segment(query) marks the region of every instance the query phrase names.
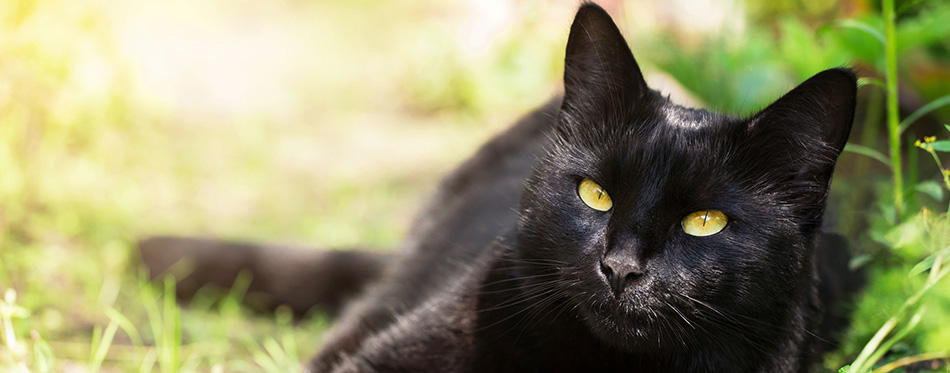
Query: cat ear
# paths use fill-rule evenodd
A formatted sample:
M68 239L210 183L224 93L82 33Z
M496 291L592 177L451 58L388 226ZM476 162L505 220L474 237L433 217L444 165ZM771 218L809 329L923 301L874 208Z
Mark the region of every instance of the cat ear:
M847 142L855 112L857 87L855 74L849 69L837 68L823 71L810 78L750 119L746 129L753 153L745 155L753 160L759 169L770 175L770 179L780 184L796 204L804 208L803 223L815 227L819 224L824 202L836 160Z
M595 103L606 104L617 101L628 104L640 98L648 89L637 64L624 38L606 11L592 3L585 3L580 8L571 27L570 34L566 50L564 79L565 89L565 103L573 103L588 105Z
M823 71L810 78L753 117L750 123L750 131L756 132L773 130L775 127L800 133L833 149L835 158L841 152L847 140L852 125L856 102L856 76L850 69L837 68Z

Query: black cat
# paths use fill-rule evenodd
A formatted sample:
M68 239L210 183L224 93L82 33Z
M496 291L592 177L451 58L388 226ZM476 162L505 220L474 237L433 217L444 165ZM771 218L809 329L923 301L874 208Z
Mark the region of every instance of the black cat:
M847 272L846 240L819 232L833 167L849 135L855 108L856 80L850 69L832 69L819 73L755 115L741 119L677 105L648 88L626 42L605 11L590 3L582 5L571 28L565 60L564 96L535 111L485 146L446 179L417 221L399 256L354 252L268 251L266 247L182 238L156 238L141 242L143 257L154 274L182 257L199 255L190 288L206 282L228 283L242 266L253 269L257 289L275 296L271 303L293 303L300 313L315 303L338 311L349 295L362 294L344 310L310 369L318 372L381 371L488 372L511 371L797 372L812 370L832 336L831 309L858 277Z

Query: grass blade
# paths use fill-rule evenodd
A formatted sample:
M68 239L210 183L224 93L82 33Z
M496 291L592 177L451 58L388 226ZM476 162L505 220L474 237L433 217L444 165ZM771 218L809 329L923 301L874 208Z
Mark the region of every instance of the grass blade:
M875 361L870 358L876 354L883 340L904 316L908 309L916 304L924 294L944 277L950 271L950 267L941 270L936 274L932 274L925 286L906 300L894 315L882 326L865 346L858 356L850 366L849 372L861 373L869 370Z
M144 346L140 334L137 329L131 321L118 311L111 307L106 310L106 316L112 321L118 324L118 325L129 337L135 347L140 348Z
M861 31L873 37L877 40L883 45L885 44L885 39L884 35L881 31L866 23L858 20L852 19L846 19L834 22L837 27L853 29L856 30Z
M274 373L281 372L281 370L273 358L269 355L256 343L248 336L245 339L246 348L251 352L254 362L261 367L264 372Z
M140 366L139 373L147 373L152 372L157 359L157 353L155 349L149 349L144 358Z
M950 351L945 351L941 352L935 352L906 357L902 358L886 364L871 372L872 373L884 373L892 371L905 366L925 361L943 359L950 359Z
M41 337L38 332L34 330L31 334L34 344L33 343L34 351L34 366L35 372L42 373L48 373L53 372L54 362L52 351L49 345Z
M274 338L268 336L263 342L263 346L265 350L271 357L276 366L283 367L282 371L286 371L288 366L293 366L296 362L292 363L289 363L289 358L281 346L277 342Z
M868 77L862 77L858 79L858 85L859 87L867 85L872 85L877 86L881 88L886 88L885 84L879 79Z
M93 350L92 357L89 370L92 372L98 372L112 344L115 335L118 329L118 324L114 321L110 321L104 332L100 334L96 333L93 337L93 341L97 342L92 344ZM97 329L98 331L102 329ZM96 338L101 336L101 338Z
M906 336L920 321L925 310L921 308L912 316L905 326L892 337L882 344L877 350L868 360L869 368L876 362L880 360L891 348L895 344Z
M164 281L163 308L163 323L164 328L159 361L160 367L162 372L175 373L179 372L179 357L181 341L181 328L179 310L176 302L175 293L175 280L172 276L167 276Z
M860 145L848 143L845 147L843 151L863 155L869 157L876 160L880 162L889 168L892 166L886 156L882 153L872 148Z
M901 121L899 125L899 132L902 133L917 120L929 113L942 107L950 104L950 94L949 94L936 99L921 107Z

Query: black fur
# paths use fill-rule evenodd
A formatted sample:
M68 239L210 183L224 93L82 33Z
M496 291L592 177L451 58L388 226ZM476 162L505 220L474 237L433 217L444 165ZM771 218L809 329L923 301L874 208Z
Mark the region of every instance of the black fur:
M176 289L179 299L189 299L202 287L207 285L230 290L242 271L247 273L249 282L244 299L245 303L255 309L271 310L281 305L287 305L297 317L302 317L312 308L316 307L330 315L335 315L370 283L379 279L394 255L358 249L324 251L281 245L265 245L200 238L159 236L141 240L138 244L142 259L152 277L171 275L178 279Z
M508 371L783 372L801 372L813 369L834 325L822 322L822 313L850 287L827 280L819 294L817 266L830 276L847 272L843 260L816 262L816 245L822 257L846 258L846 242L819 232L833 167L849 135L855 107L856 76L848 69L832 69L817 74L757 114L744 119L678 106L648 88L623 38L607 14L595 4L583 4L571 28L565 63L565 95L531 114L490 142L446 179L413 228L401 252L385 276L347 308L309 368L317 372L382 371L485 372ZM731 220L722 232L705 238L686 235L679 222L691 212L709 209L723 211ZM586 177L602 185L612 198L614 207L605 213L589 208L578 198L577 184ZM643 272L614 293L600 264L607 255Z

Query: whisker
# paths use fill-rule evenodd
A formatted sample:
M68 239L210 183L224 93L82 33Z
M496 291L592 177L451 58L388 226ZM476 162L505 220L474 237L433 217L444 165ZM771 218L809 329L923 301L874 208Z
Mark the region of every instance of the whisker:
M507 262L519 263L536 264L547 264L566 265L570 263L554 259L540 258L513 258L507 257L500 260Z
M557 288L554 283L547 283L546 286L539 286L540 290L538 293L530 292L526 292L519 295L519 296L508 299L497 305L484 309L479 311L482 312L496 310L512 306L533 300L542 295L551 291L555 291Z
M499 284L515 281L530 279L540 278L552 276L557 276L557 273L547 273L543 274L533 275L508 278L481 285L482 287L486 287Z
M492 327L502 323L531 309L532 308L528 307L517 311L509 315L504 318L489 325L476 329L476 331L484 330ZM542 293L542 295L550 296L551 294L556 292L553 290L549 290L545 293ZM480 310L481 311L486 311L490 309Z
M556 291L548 297L534 304L529 305L528 308L533 309L524 316L521 321L515 324L511 329L513 329L523 324L527 324L527 328L522 328L522 332L516 337L516 341L527 330L532 329L535 322L539 322L544 316L539 316L541 311L548 308L548 313L552 312L549 306L560 298L561 292Z
M704 313L697 307L697 316L701 316L713 323L707 325L712 327L727 334L740 337L759 352L768 353L766 347L769 343L766 336L756 332L756 329L771 329L777 331L786 331L792 329L775 325L743 315L738 314L719 309L705 302L685 294L675 294L704 307L714 313ZM718 337L710 332L703 330L706 334L714 338ZM714 322L718 320L726 322L721 324ZM746 319L741 321L739 318Z

